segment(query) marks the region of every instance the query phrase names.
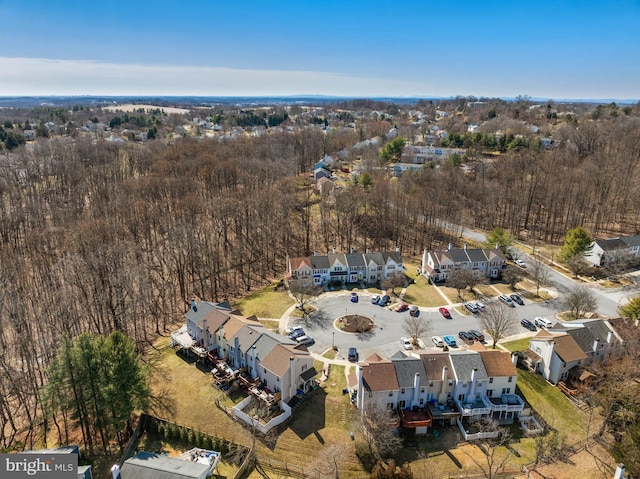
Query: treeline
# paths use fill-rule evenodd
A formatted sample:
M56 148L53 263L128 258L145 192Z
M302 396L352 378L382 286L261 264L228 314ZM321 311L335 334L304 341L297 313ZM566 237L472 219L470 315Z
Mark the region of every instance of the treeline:
M53 139L18 148L0 158L0 364L0 446L12 447L26 429L36 435L43 419L41 388L48 382L46 369L58 352L64 336L76 337L86 332L105 335L117 330L132 338L140 348L184 319L182 314L191 295L215 301L235 298L284 274L286 253L297 256L320 252L399 248L407 256L458 241L461 224L488 229L501 225L515 236L559 242L573 226L584 226L595 236L640 231L640 183L637 172L640 159L640 126L636 117L620 115L596 122L589 120L564 125L554 133L555 145L552 149L510 151L493 159L468 163L466 171L449 164L391 178L382 165L367 161L367 181L348 181L324 199L315 194L308 174L317 160L371 136L366 123L361 130L337 129L329 134L312 130L225 141L183 139L169 146L159 141L121 145L87 140Z

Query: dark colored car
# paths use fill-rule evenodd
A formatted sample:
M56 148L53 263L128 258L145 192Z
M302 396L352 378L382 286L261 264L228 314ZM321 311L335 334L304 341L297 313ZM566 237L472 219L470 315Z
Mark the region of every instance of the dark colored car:
M447 319L451 319L451 315L447 308L443 307L440 307L439 310L443 317Z
M462 331L458 333L459 338L464 341L467 341L472 342L475 340L474 336L470 334L471 333L464 331Z
M520 322L522 326L531 331L537 331L537 329L535 325L530 320L526 319L522 319Z
M359 301L358 293L356 292L351 292L350 297L350 301L356 303Z
M524 302L522 298L517 294L511 294L510 297L513 301L519 305L524 305Z
M414 317L415 317L419 316L420 312L420 310L417 306L413 305L415 306L411 306L409 310L409 314Z
M467 332L475 338L473 339L475 339L480 342L484 342L486 340L485 339L484 335L480 332L476 330L470 330Z
M348 351L348 360L352 362L353 362L357 361L358 357L358 353L356 348L355 347L351 347Z
M390 297L389 295L385 295L381 297L378 303L381 306L387 306L391 301Z

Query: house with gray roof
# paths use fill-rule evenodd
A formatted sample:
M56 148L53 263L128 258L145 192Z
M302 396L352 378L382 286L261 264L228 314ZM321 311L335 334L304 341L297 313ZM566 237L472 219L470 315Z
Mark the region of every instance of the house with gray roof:
M597 267L603 266L607 263L626 262L637 261L640 256L640 235L635 235L631 236L623 236L606 239L596 239L585 252L584 256L587 261Z
M317 286L326 284L330 282L341 283L376 283L385 279L398 272L404 272L404 267L402 263L402 256L399 250L387 252L367 253L357 253L352 250L350 253L333 253L326 255L319 255L315 251L313 256L301 258L287 258L287 281L304 281Z
M466 269L471 271L478 276L483 276L489 278L500 278L507 265L506 258L500 249L470 249L466 245L462 248L454 248L451 243L446 251L434 251L424 250L423 254L421 272L424 277L435 282L446 281L449 276L455 271Z
M211 464L207 463L170 457L165 455L142 451L131 457L124 462L121 468L112 468L113 476L120 479L204 479L213 474L213 468Z
M622 344L622 340L618 335L609 321L598 319L585 319L564 323L556 323L548 332L566 333L572 337L589 360L599 360L605 358L613 349L618 347Z

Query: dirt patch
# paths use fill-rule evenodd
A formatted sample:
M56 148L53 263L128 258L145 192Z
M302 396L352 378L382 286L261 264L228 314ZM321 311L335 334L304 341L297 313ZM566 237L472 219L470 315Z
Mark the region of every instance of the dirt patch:
M359 315L347 315L338 320L337 323L339 329L344 332L353 333L364 333L369 331L373 329L374 325L373 321L369 318L365 316Z

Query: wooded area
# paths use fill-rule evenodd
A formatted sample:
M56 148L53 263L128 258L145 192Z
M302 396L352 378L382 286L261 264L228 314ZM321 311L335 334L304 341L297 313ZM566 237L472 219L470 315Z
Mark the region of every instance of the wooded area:
M561 124L554 132L555 148L521 149L480 161L480 150L465 170L448 164L391 178L375 148L358 156L373 182L364 184L349 180L327 200L313 194L309 174L315 161L381 131L380 121L361 124L358 129L306 130L221 141L185 137L168 144L160 140L119 144L80 138L51 138L16 148L0 157L0 363L0 446L10 447L28 431L32 440L43 423L41 389L47 382L46 369L58 352L64 336L121 331L143 347L181 320L191 295L214 301L233 299L284 275L286 254L298 256L319 252L399 248L406 256L457 242L460 224L488 229L499 225L519 237L558 243L572 226L585 226L593 235L640 232L640 123L636 115L596 119L586 118Z

